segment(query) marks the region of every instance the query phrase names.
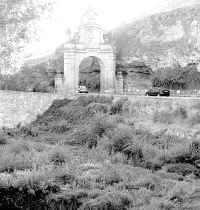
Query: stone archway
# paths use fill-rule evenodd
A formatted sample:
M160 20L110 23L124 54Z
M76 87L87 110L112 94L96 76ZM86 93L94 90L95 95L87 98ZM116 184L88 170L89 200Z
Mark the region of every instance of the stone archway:
M79 86L86 86L89 92L96 92L94 93L102 92L103 82L103 76L102 71L106 70L105 69L103 62L98 58L93 56L89 56L89 57L84 58L81 62L79 66Z
M83 16L80 27L78 32L74 34L73 38L71 38L71 34L69 30L67 33L68 40L64 45L63 53L64 51L64 81L62 84L62 88L58 88L61 92L68 93L72 93L77 92L78 88L79 80L79 66L83 59L92 56L97 58L100 64L101 68L101 93L114 93L116 89L116 79L115 75L116 61L116 53L114 48L109 42L109 37L105 34L104 30L100 26L100 25L96 23L96 14L93 10L89 9Z

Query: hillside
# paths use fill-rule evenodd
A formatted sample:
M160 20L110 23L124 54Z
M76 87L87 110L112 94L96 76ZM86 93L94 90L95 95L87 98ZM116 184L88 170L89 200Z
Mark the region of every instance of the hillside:
M199 100L182 98L176 99L156 98L138 98L134 97L113 99L113 97L99 96L81 96L75 99L65 98L61 100L54 100L45 112L31 119L22 110L22 106L26 107L28 111L32 112L33 107L30 99L32 94L28 93L25 98L15 97L16 103L8 107L10 113L19 110L28 124L23 126L19 124L13 128L4 127L0 132L0 209L12 209L17 210L26 209L35 210L42 209L55 210L59 209L66 210L184 210L195 210L200 209L200 142L199 138L200 118ZM39 105L47 105L47 96L43 102L42 94L38 95ZM20 119L16 117L16 121Z
M140 88L144 89L149 88L152 84L159 84L162 86L167 84L167 88L177 89L181 88L186 89L199 89L200 85L200 73L196 72L200 58L200 3L196 0L191 0L187 1L183 0L179 0L173 1L167 7L159 8L154 12L158 12L128 24L119 27L111 31L111 39L113 43L115 43L117 50L117 67L116 71L122 71L124 76L124 89L135 91L133 90ZM62 51L63 45L60 45L55 51L44 56L27 61L31 67L37 66L41 64L48 68L45 72L54 71L63 71L63 56ZM94 92L94 88L99 89L99 65L95 64L91 59L87 59L87 61L83 62L80 68L81 76L80 84L85 85ZM190 83L196 79L195 85ZM162 70L162 72L158 74L158 70ZM49 81L49 79L45 79L45 81ZM174 71L169 70L174 68ZM191 69L191 65L194 67Z
M116 44L118 55L118 61L127 63L131 63L135 61L142 61L151 67L154 71L160 68L172 66L177 63L184 67L189 63L198 63L200 55L200 4L193 4L198 1L190 1L186 4L183 3L186 1L179 1L180 5L184 7L173 10L170 9L175 8L179 5L172 5L162 10L171 10L169 11L155 14L122 26L112 31L112 39Z

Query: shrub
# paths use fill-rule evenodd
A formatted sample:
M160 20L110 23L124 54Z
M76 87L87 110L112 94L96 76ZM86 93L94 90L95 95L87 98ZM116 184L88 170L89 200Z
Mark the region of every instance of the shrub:
M56 185L55 185L52 179L52 174L48 172L40 171L35 172L27 171L18 171L14 172L13 176L9 175L1 176L0 179L0 205L1 209L46 209L48 206L47 199L50 194L54 193L58 193L61 189Z
M50 209L66 209L73 210L80 209L84 202L88 201L89 199L93 199L97 197L100 193L99 191L95 190L85 190L87 189L81 190L73 190L69 189L71 190L66 190L63 192L59 194L55 194L51 195L51 196L48 203L49 203Z
M8 138L5 134L1 133L0 134L0 145L4 145L8 143Z
M106 113L108 112L108 108L105 104L97 103L93 103L89 104L89 105L85 107L84 115L87 116L91 117L95 115L95 114L99 112Z
M112 104L110 109L110 113L111 115L114 114L118 114L122 113L122 109L124 104L128 101L128 98L127 97L123 97L121 98Z
M118 127L108 133L108 137L110 138L110 144L109 146L110 150L110 154L113 150L114 153L119 152L123 152L125 148L132 144L133 137L132 132L130 127L122 125L119 125Z
M71 130L73 127L70 123L64 120L60 120L59 122L52 122L47 125L49 126L46 126L46 131L48 131L48 130L55 133L60 133L62 134L67 132Z
M75 124L79 123L83 116L84 111L83 107L79 106L73 106L73 104L71 104L71 105L63 107L62 107L58 109L57 110L54 115L55 120L59 120L60 121L62 119L66 120L68 123Z
M175 173L180 174L184 176L191 174L193 174L198 175L200 171L193 165L189 164L181 163L177 163L179 164L170 164L165 166L165 170L170 173Z
M59 121L63 119L70 123L77 123L82 118L83 112L84 111L83 107L78 104L76 100L73 101L66 99L67 102L62 102L62 99L60 103L59 104L59 99L56 103L54 101L53 105L45 112L32 123L34 125L40 124L44 124L46 125L50 122L52 122ZM55 103L55 105L54 104Z
M187 109L185 107L181 107L179 106L174 112L174 116L177 117L184 119L188 118L188 116Z
M83 125L78 127L77 127L75 131L71 135L72 140L71 143L73 145L86 145L90 148L94 147L95 146L96 148L97 144L97 135L95 135L91 127L91 125Z
M141 188L143 187L148 189L152 191L157 190L159 190L161 184L161 180L162 181L160 177L156 175L150 175L146 176L143 176L139 177L137 181L135 182L134 183L135 187Z
M200 124L200 113L198 112L196 113L194 114L196 115L193 115L189 118L189 122L193 125Z
M84 163L86 162L87 163L91 163L95 165L97 162L97 164L103 162L105 160L109 159L109 156L107 152L103 149L99 147L99 145L96 147L92 147L94 148L90 149L87 147L81 147L81 151L79 151L78 155L79 155Z
M178 145L174 145L174 147L167 150L164 150L158 154L157 159L157 160L161 161L166 164L167 163L188 163L190 160L190 155L187 146L186 146L182 144L176 144Z
M120 153L117 153L110 155L109 159L111 162L111 163L115 164L119 164L119 163L123 164L127 164L128 163L127 158L124 154Z
M106 132L111 131L113 130L116 125L117 124L116 119L115 119L111 117L107 114L100 113L96 115L94 119L93 117L92 129L94 133L94 135L97 135L98 137L102 137Z
M22 126L20 129L21 135L31 137L37 137L38 136L40 132L37 128L38 127L28 126Z
M12 141L10 145L9 146L9 152L15 154L13 155L20 154L21 152L25 152L23 151L27 152L31 151L32 147L30 142L22 140L18 140L16 141Z
M55 173L55 180L56 182L62 184L62 185L71 184L74 180L75 182L75 174L74 174L69 170L64 170L63 168L59 170L57 170L53 173Z
M56 165L62 165L62 164L70 161L70 155L69 151L65 148L60 146L55 146L50 152L50 161L54 163Z
M32 167L32 157L33 159L32 153L28 152L22 152L19 154L15 154L7 152L7 155L6 153L2 154L0 161L0 172L13 172L15 170L20 170L31 169Z
M139 114L139 109L141 106L141 102L137 101L133 101L127 100L123 105L122 109L123 113L129 115L134 115L132 114L137 115Z
M119 210L127 210L131 205L133 201L132 197L126 193L124 192L117 191L113 191L111 192L107 192L102 195L101 195L94 199L89 200L89 201L84 203L80 210Z
M117 123L115 118L113 118L107 114L99 113L98 113L86 124L78 126L75 130L71 135L73 140L72 141L71 143L74 144L78 144L83 145L87 144L89 148L96 147L98 144L98 142L103 135L107 135L106 134L109 130L113 130Z
M177 183L170 189L165 197L165 199L166 199L173 202L174 203L179 203L179 205L183 204L184 203L194 196L195 188L196 188L193 184L183 181L184 182L179 182Z
M72 100L65 98L67 99L60 99L62 100L57 99L53 101L51 105L42 115L38 115L35 121L33 121L33 124L38 123L40 124L45 122L46 121L46 117L47 119L49 115L50 116L54 115L54 114L58 108L69 105L70 104Z
M143 162L143 153L142 148L140 144L141 143L138 143L134 142L134 143L123 149L123 153L127 156L127 159L130 159L132 162L134 166L141 166L141 162Z
M92 103L110 104L112 103L113 99L113 97L102 96L98 95L99 96L95 96L89 95L91 96L80 96L78 99L78 104L83 107L85 107Z
M145 161L153 160L158 154L160 154L161 151L159 150L157 146L154 146L150 144L144 144L143 147L143 157Z
M171 113L168 111L162 111L158 112L160 111L155 111L153 115L153 120L154 122L165 123L169 124L173 123L174 119L173 113Z
M58 143L63 142L63 138L61 138L62 136L55 134L47 134L49 133L45 134L34 139L35 142L45 143L49 144L54 145Z
M195 139L194 141L193 139L193 141L189 143L188 150L189 153L193 159L195 159L199 160L200 158L200 140Z

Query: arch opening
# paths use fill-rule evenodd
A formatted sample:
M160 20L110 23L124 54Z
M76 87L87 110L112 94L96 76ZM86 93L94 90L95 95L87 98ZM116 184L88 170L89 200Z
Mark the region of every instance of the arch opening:
M89 92L97 93L101 92L103 84L102 81L103 76L104 68L103 62L97 57L93 56L88 56L82 60L79 66L79 80L78 85L81 86L86 86Z

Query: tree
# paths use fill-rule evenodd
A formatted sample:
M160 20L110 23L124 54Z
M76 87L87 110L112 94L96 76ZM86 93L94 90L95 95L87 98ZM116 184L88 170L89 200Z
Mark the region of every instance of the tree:
M1 55L0 60L0 76L2 72L4 73L15 69L17 64L21 64L19 57L20 57L20 53L30 40L32 40L36 31L35 27L38 20L39 21L41 17L48 14L51 9L53 4L53 0L48 1L30 0L1 0L0 7L0 55ZM1 88L1 83L0 86Z

